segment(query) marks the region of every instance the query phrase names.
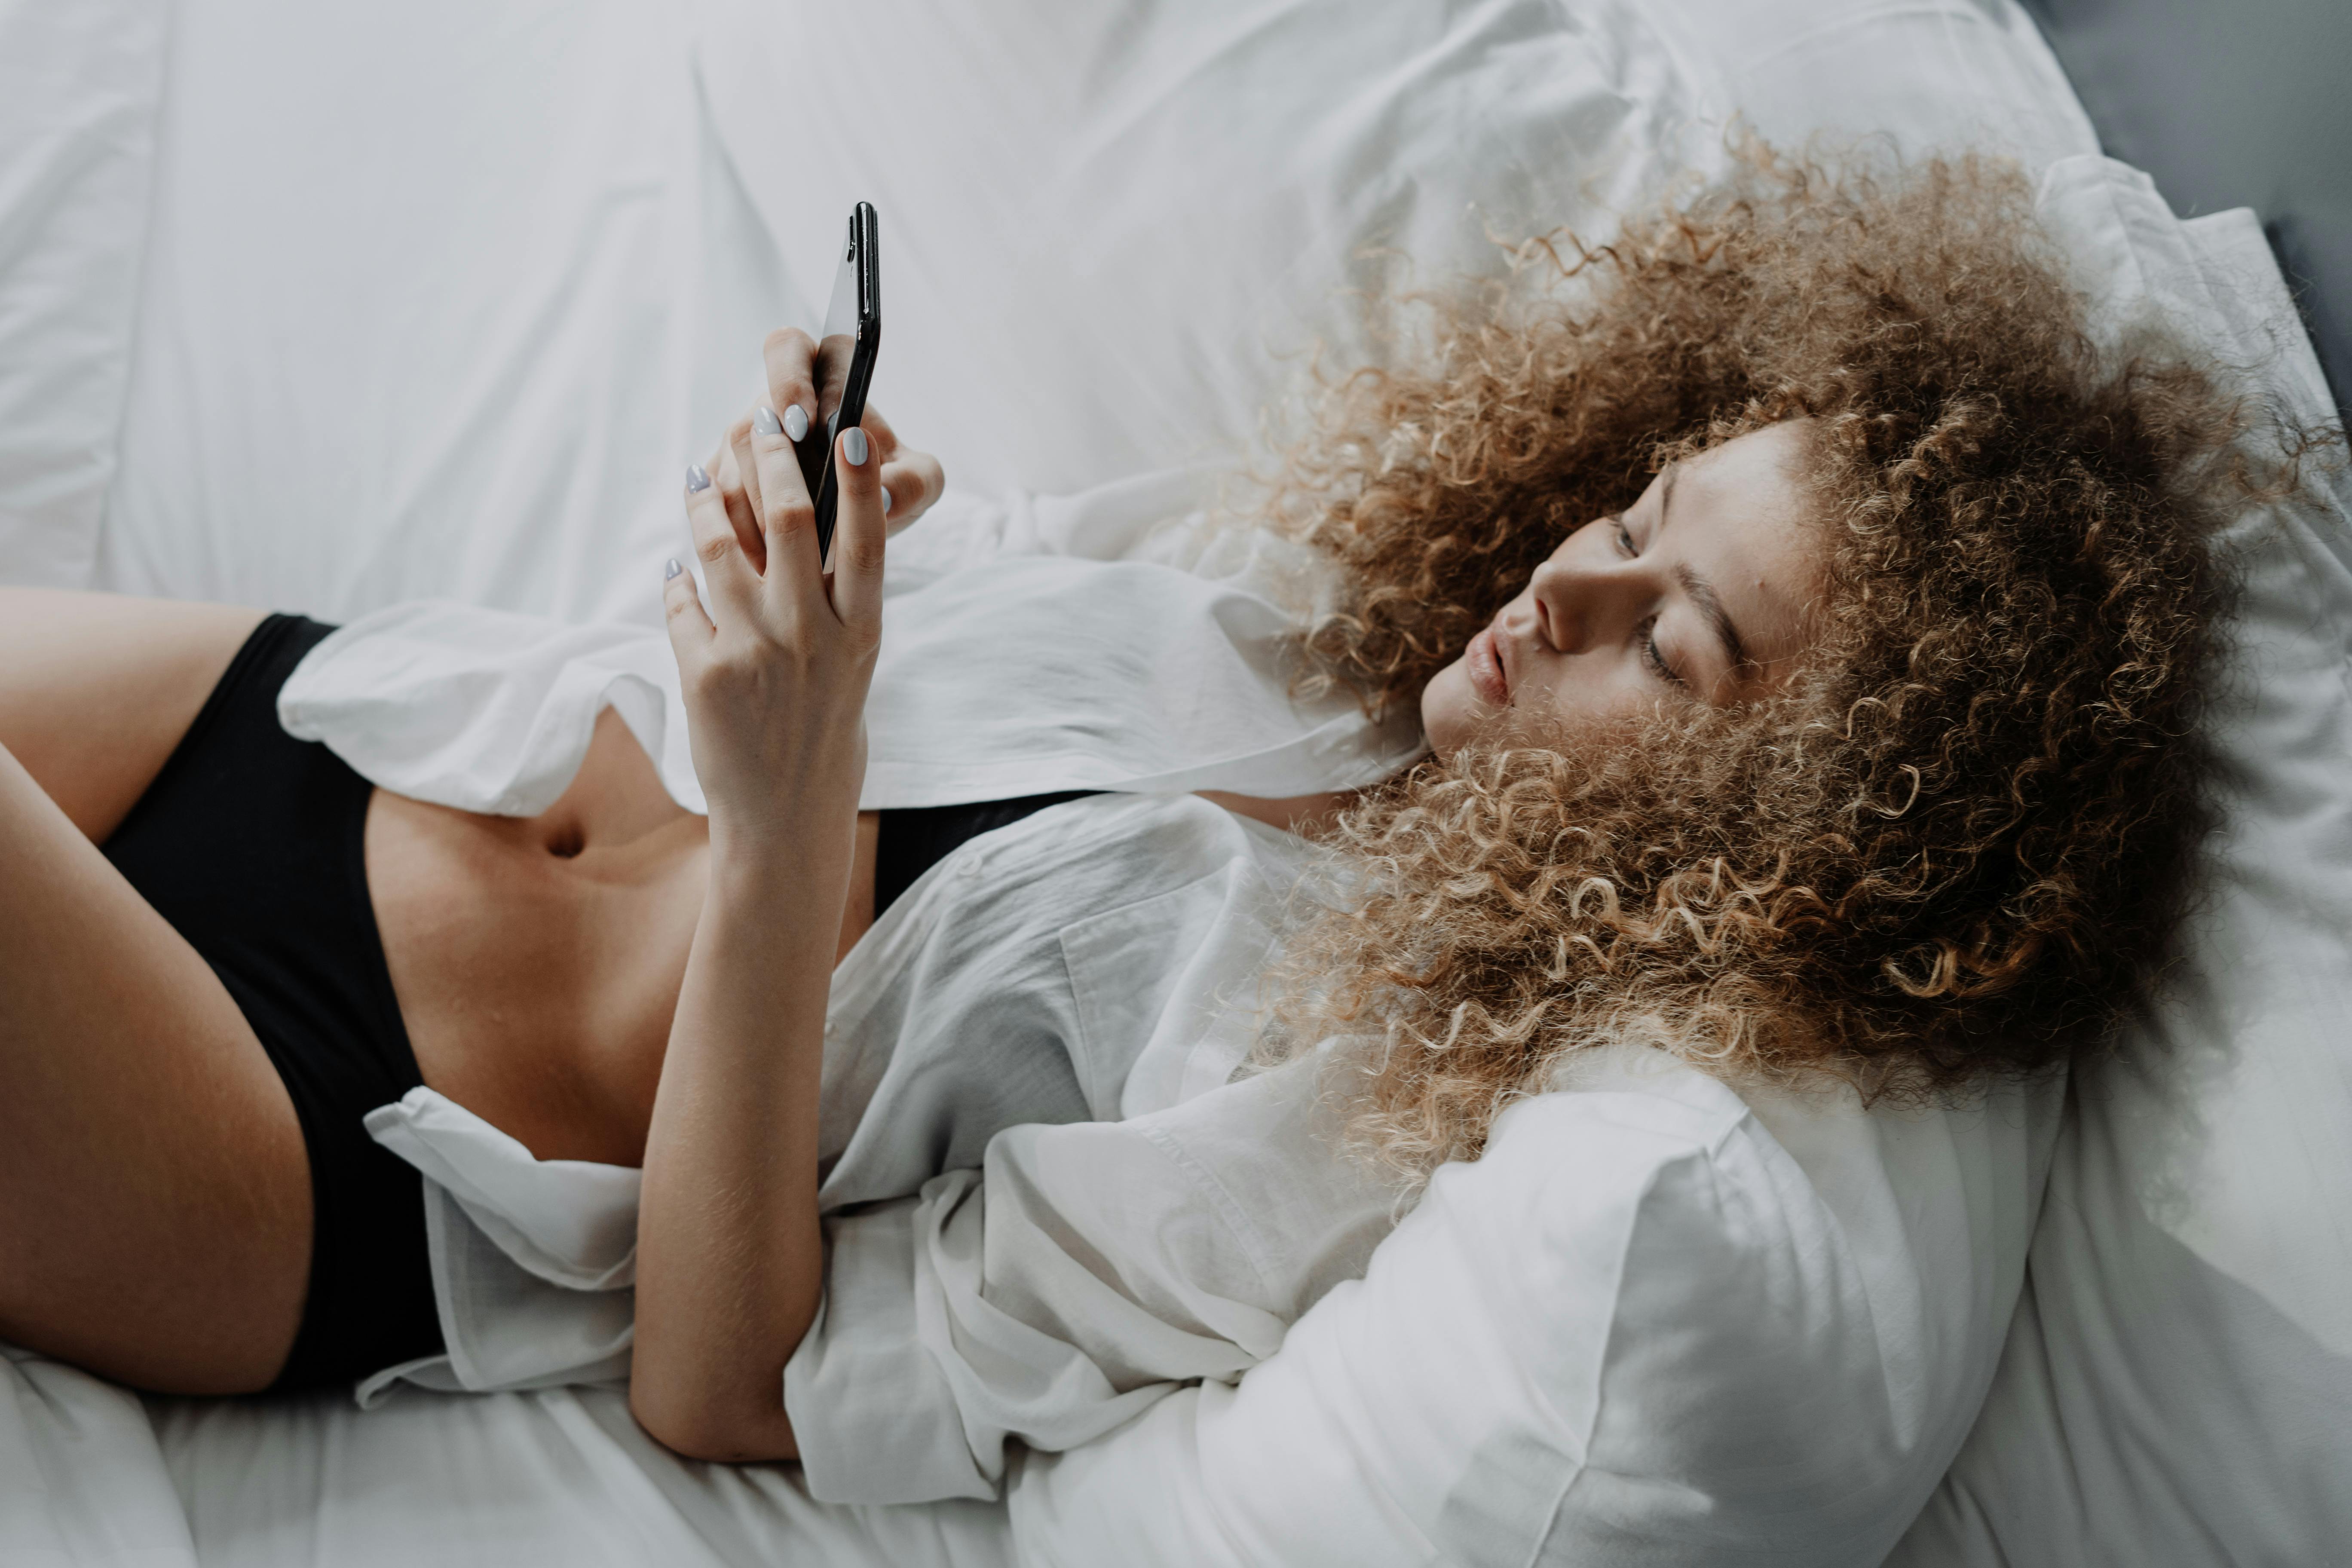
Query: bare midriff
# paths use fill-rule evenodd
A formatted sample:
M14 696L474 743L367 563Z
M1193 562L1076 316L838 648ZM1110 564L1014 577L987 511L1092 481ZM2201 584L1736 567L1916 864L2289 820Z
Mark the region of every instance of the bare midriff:
M372 799L365 829L366 868L374 911L398 1005L425 1083L522 1142L536 1157L641 1164L661 1067L703 899L710 846L707 819L678 807L617 713L606 710L575 780L549 810L530 818L483 816L378 790ZM877 817L862 813L838 952L845 954L872 921ZM1209 793L1226 808L1296 832L1321 826L1345 803L1338 795L1275 801Z
M643 750L608 709L576 779L551 809L530 819L477 816L378 790L371 802L364 841L370 891L397 1001L425 1083L520 1141L537 1157L641 1164L660 1068L703 898L710 845L707 821L673 803ZM871 921L873 818L860 818L859 854L841 942L844 952Z

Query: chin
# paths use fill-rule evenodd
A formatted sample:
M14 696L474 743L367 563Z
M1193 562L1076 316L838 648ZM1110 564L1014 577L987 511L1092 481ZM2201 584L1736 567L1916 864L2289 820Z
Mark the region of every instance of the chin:
M1467 740L1473 729L1472 716L1475 702L1460 661L1443 668L1424 688L1420 705L1423 738L1434 754L1442 760Z

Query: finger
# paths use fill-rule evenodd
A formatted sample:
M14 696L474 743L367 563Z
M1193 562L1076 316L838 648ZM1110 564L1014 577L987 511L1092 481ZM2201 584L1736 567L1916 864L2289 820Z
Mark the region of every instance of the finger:
M747 558L752 560L763 579L767 574L769 556L765 520L767 498L761 479L752 420L740 421L731 433L731 458L742 472L747 498L751 510L745 551Z
M740 421L728 432L708 468L716 487L719 489L738 538L755 571L764 569L764 547L758 522L756 478L739 458L736 443L748 427L748 421Z
M682 671L702 657L717 631L699 602L693 575L674 556L665 563L664 603L667 634Z
M897 459L901 454L901 443L893 427L878 408L869 402L862 415L859 426L865 429L879 460L886 465Z
M786 435L795 443L804 438L808 429L816 425L819 412L815 375L816 344L807 332L788 327L770 333L762 344L762 354L769 389L769 406L778 416Z
M887 530L881 497L881 466L869 437L862 428L853 426L841 432L835 444L839 490L833 562L832 604L844 626L878 638Z
M768 573L772 595L780 590L803 611L813 609L822 601L818 583L821 565L815 542L815 515L796 447L772 410L762 408L755 417L745 454L757 471L761 510L761 520L769 560L793 562L790 570Z
M752 615L759 577L748 562L723 500L706 470L698 465L687 472L687 508L689 525L710 597L708 612L714 624L730 618L747 619Z
M893 535L920 517L939 497L944 487L943 474L936 457L908 448L902 448L898 460L884 462L879 472L880 482L887 500L886 517L889 531Z

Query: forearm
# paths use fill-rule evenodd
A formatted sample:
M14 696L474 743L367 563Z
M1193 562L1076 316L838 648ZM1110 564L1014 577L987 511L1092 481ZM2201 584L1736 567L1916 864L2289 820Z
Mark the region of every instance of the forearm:
M874 443L856 426L835 437L839 495L834 574L825 575L800 461L772 406L762 406L722 447L742 485L718 483L698 465L687 473L687 510L711 599L704 605L692 574L670 561L663 594L698 774L710 805L711 868L649 1125L639 1213L632 1410L649 1433L683 1454L728 1461L795 1457L797 1451L782 1404L782 1372L817 1311L823 1290L823 1243L817 1217L817 1108L828 985L844 916L864 754L862 710L880 642L885 519ZM771 338L771 396L798 409L815 347L803 333Z
M814 1315L823 1289L822 1244L816 1212L816 1108L830 960L849 854L848 824L837 833L814 826L790 848L753 848L713 839L713 868L660 1079L647 1147L640 1215L632 1405L643 1426L670 1447L700 1458L789 1458L796 1452L782 1403L782 1372Z

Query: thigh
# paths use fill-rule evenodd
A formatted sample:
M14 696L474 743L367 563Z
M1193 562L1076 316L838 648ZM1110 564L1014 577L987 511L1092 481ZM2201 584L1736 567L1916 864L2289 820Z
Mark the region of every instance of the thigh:
M152 640L126 629L121 648L97 648L92 668L67 668L58 680L86 694L80 728L115 729L100 691L118 693L128 711L122 736L136 763L79 760L79 741L43 731L74 728L0 647L0 723L28 738L82 813L78 819L0 742L0 1337L152 1391L216 1393L257 1389L270 1381L295 1337L307 1283L310 1225L308 1162L293 1106L260 1044L210 968L110 866L91 842L136 801L220 673L203 667L212 648L224 668L244 633L223 617L165 627ZM124 672L138 646L163 648L146 692ZM26 646L14 603L0 607L0 644ZM82 639L108 615L63 614Z
M42 589L0 588L0 741L86 837L103 843L158 773L262 613L241 607Z

